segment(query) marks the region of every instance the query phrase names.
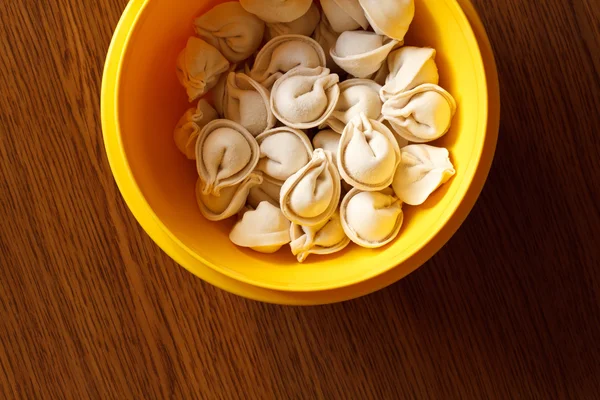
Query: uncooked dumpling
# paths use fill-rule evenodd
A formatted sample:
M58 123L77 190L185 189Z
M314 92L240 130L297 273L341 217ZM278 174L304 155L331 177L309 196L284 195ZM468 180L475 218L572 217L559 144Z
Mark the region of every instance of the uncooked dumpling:
M243 181L236 185L222 189L219 196L211 194L204 194L202 191L203 184L201 179L198 179L196 187L196 195L199 208L204 217L210 221L221 221L235 215L244 207L250 191L254 187L261 184L263 180L262 174L253 172Z
M383 117L388 120L396 132L411 142L420 143L432 141L441 137L449 130L452 119L456 111L456 103L452 95L442 88L433 84L423 84L409 91L401 93L392 97L385 102L382 111Z
M386 80L389 75L390 71L389 70L388 63L383 61L382 65L379 70L369 77L368 79L370 79L382 86L385 84Z
M339 98L340 90L338 85L339 79L338 75L330 73L329 69L322 67L311 68L301 67L296 67L277 80L272 90L271 97L271 107L277 119L287 126L299 129L308 129L319 126L331 115Z
M202 96L215 86L221 74L227 70L229 66L228 60L213 46L201 39L194 37L190 37L187 42L185 49L181 51L177 59L177 66L176 71L180 83L185 87L190 103Z
M305 166L311 160L313 149L310 140L304 132L292 128L284 127L279 127L265 132L256 138L260 148L260 158L257 169L273 180L282 183Z
M389 71L385 84L381 91L381 97L384 102L391 97L398 94L412 89L422 84L428 83L433 84L438 84L439 80L438 68L435 62L436 51L431 48L422 48L409 46L405 46L397 50L392 51L388 57L387 64Z
M414 0L359 0L360 4L364 10L366 18L377 34L384 35L402 42L414 17L415 9Z
M257 208L261 202L266 201L278 207L280 203L280 198L281 188L282 184L271 179L263 175L263 181L260 185L252 187L247 200L247 204L253 208Z
M323 255L332 254L341 251L350 244L350 240L345 233L341 224L340 214L337 210L330 219L318 225L309 227L293 224L290 229L291 242L290 245L292 252L297 258L299 262L304 262L310 254Z
M307 36L311 36L319 23L321 16L320 11L316 4L313 3L305 14L299 18L293 21L285 23L279 23L267 24L266 39L270 40L275 37L283 35L293 34Z
M331 56L330 51L335 45L340 34L334 31L333 30L329 22L324 14L323 14L319 23L313 35L313 39L319 43L323 50L325 54L326 58L326 67L330 69L334 73L339 73L343 71L333 60Z
M331 129L322 130L315 135L313 139L313 145L315 149L320 148L331 153L334 164L337 166L337 160L339 143L341 138L341 134L336 132Z
M219 78L216 84L211 91L212 98L214 106L219 116L222 118L224 117L224 104L229 74L237 70L237 64L231 64L227 71L222 74Z
M348 123L362 112L370 119L379 120L383 117L381 116L382 102L379 95L381 86L371 80L361 79L350 79L339 84L340 92L340 96L334 110L331 115L324 124L330 127L335 131L341 134Z
M245 74L231 72L228 76L222 103L225 119L231 120L238 123L246 128L253 136L257 136L266 130L275 126L276 121L270 107L270 94L268 90Z
M261 253L275 253L282 247L290 242L290 221L287 220L279 208L266 201L260 203L256 209L245 212L240 220L234 227L229 236L231 241L237 246L250 248Z
M341 186L339 174L332 160L331 154L321 149L315 149L312 160L303 168L287 180L282 187L280 202L282 211L287 218L294 223L305 226L315 226L329 219L335 211L339 203L341 192Z
M423 204L432 193L443 184L447 182L456 172L449 158L449 153L447 149L421 144L407 146L401 149L402 156L402 160L396 171L392 186L396 195L405 203L416 206Z
M379 248L389 243L397 237L403 222L402 202L396 197L390 187L376 192L364 192L357 189L351 190L344 198L341 204L340 211L343 228L346 234L352 241L360 246L368 248Z
M255 168L259 159L259 146L253 136L242 126L232 121L219 119L211 122L204 127L198 138L196 148L197 171L203 183L202 194L219 196L221 190L242 182Z
M401 149L406 146L409 145L409 141L395 131L395 130L388 121L384 119L385 120L381 121L386 127L392 131L400 149Z
M237 63L246 59L252 55L260 46L264 35L265 26L264 22L254 15L248 12L241 6L239 2L227 2L216 6L195 20L194 24L196 33L203 39L215 47L232 63Z
M321 5L323 9L323 12L327 17L334 31L341 33L342 32L355 30L361 28L366 29L370 26L362 8L357 0L321 0Z
M392 132L382 123L368 118L362 113L348 123L342 135L339 146L338 165L340 174L346 182L359 189L369 191L377 191L389 186L392 182L396 168L400 161L400 150Z
M216 110L204 99L200 99L196 108L192 108L188 109L178 122L174 132L174 140L177 147L188 159L195 160L196 156L195 151L196 145L196 141L201 130L205 125L218 117Z
M361 31L348 31L341 34L337 40L335 47L330 50L331 56L337 65L350 74L358 78L366 78L377 72L382 66L388 55L399 42L371 32Z
M276 37L265 44L256 57L255 62L249 74L252 78L268 89L272 87L276 80L295 67L302 66L309 68L322 67L326 66L326 58L322 47L314 40L308 37L299 35L283 35Z
M241 6L249 12L258 16L259 18L268 23L289 22L296 20L306 13L312 4L312 0L240 0Z

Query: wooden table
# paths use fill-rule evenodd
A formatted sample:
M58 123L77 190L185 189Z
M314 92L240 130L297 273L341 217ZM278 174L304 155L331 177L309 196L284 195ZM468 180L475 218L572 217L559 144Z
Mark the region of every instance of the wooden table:
M99 114L99 94L104 57L125 0L55 0L51 2L26 0L5 2L0 11L0 396L4 399L160 399L165 398L322 399L488 399L599 399L600 387L600 9L596 0L476 1L496 52L502 89L503 115L496 159L483 194L466 223L438 255L408 278L378 293L351 302L323 307L295 308L262 304L233 296L202 282L175 264L145 235L121 200L104 153Z

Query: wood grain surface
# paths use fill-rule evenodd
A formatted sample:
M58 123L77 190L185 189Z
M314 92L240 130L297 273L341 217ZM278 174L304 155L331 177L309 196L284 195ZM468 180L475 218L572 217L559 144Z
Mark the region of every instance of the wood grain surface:
M171 261L142 231L122 201L105 157L101 135L99 97L103 64L111 36L126 0L3 1L0 12L0 396L4 399L507 399L600 399L600 7L597 0L475 0L497 55L504 111L495 162L481 198L462 228L431 261L404 280L365 298L331 306L298 308L268 305L236 297L202 282Z

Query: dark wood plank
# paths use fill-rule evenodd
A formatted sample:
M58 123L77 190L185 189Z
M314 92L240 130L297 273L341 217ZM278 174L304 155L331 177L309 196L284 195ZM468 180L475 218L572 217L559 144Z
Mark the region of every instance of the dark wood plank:
M160 398L462 398L593 399L600 393L600 233L600 161L600 9L594 0L527 2L516 0L476 1L496 52L502 88L503 115L496 159L483 195L465 224L436 257L406 279L378 293L345 304L308 308L290 308L255 303L223 292L193 277L165 256L135 222L120 197L104 154L99 117L99 94L104 56L126 0L24 2L7 2L0 10L0 285L0 396L7 399Z

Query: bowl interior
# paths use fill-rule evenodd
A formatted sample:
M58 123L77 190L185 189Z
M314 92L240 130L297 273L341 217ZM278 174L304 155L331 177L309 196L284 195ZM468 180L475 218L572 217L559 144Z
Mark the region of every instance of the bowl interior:
M440 84L454 96L458 104L451 131L433 144L449 148L457 173L447 184L433 194L424 205L417 207L404 206L404 224L397 240L382 249L365 249L352 245L343 252L330 256L312 256L303 264L298 263L287 247L272 255L264 255L234 246L227 238L235 219L215 224L204 219L197 208L194 189L197 177L195 164L179 153L173 142L172 132L177 121L190 105L175 75L175 59L189 36L193 34L192 23L194 18L222 1L173 2L165 0L148 0L142 9L131 32L121 64L117 97L118 122L123 150L133 177L154 213L154 217L173 239L200 261L224 274L247 283L267 288L298 291L326 290L349 285L371 278L411 259L444 225L460 203L471 182L481 155L487 124L487 93L483 65L475 37L458 4L452 0L416 0L416 15L406 39L407 45L430 46L437 50L436 60L440 71Z

